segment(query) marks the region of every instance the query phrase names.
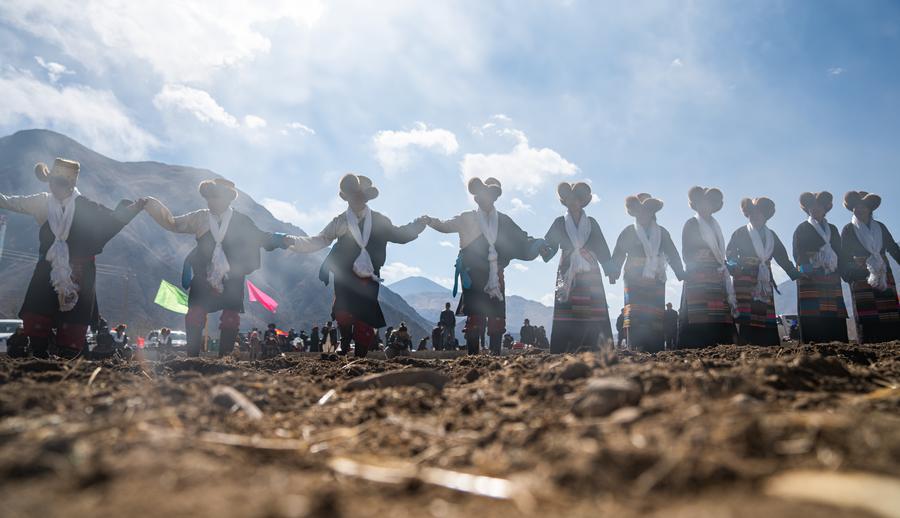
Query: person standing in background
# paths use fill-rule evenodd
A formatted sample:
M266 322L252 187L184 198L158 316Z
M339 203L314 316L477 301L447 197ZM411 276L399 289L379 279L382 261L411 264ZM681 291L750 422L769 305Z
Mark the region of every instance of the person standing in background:
M667 303L664 319L665 346L666 350L673 350L676 348L676 344L678 333L679 319L679 315L678 311L674 310L672 303Z

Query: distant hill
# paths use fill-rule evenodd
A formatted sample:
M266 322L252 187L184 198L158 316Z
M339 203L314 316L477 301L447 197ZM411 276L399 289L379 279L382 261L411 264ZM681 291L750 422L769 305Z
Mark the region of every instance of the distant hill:
M437 322L446 302L450 302L453 310L457 307L458 297L454 298L450 290L424 277L409 277L389 285L390 289L399 294L422 316L433 324ZM525 318L529 319L534 326L544 325L549 338L552 325L553 309L538 302L514 295L507 297L507 329L514 337L518 338L520 328ZM462 329L464 325L464 318L458 318L457 331L458 338L462 341Z
M44 130L25 130L0 139L0 192L8 194L31 194L47 190L32 174L37 161L50 162L57 156L78 160L83 167L78 184L80 191L87 197L111 207L121 199L133 199L147 195L162 199L177 215L206 206L196 189L199 181L219 175L207 170L152 162L119 162L101 155L60 134ZM178 284L184 258L196 242L192 236L172 234L163 230L146 214L141 214L112 240L97 260L99 265L111 265L98 275L98 294L101 313L112 323L125 322L138 333L162 326L183 329L183 317L156 306L152 301L162 278ZM242 328L274 322L285 328L307 329L328 319L333 295L317 278L324 253L301 255L281 250L270 253L263 252L262 268L250 276L251 281L280 302L276 316L255 304L246 304L247 313L242 317ZM0 316L11 317L17 313L31 275L38 246L36 222L29 217L2 210L9 220L4 253L0 265ZM398 295L383 289L383 308L389 322L407 321L414 336L430 335L430 325ZM261 229L305 235L301 229L279 220L245 193L241 193L234 205L235 209L249 215ZM217 320L210 320L210 330L216 329Z

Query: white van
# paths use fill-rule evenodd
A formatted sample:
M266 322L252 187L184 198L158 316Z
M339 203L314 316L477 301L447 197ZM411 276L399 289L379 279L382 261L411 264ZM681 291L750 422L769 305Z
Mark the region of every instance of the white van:
M7 339L13 334L14 334L17 328L23 325L23 321L19 319L0 319L0 353L7 353Z

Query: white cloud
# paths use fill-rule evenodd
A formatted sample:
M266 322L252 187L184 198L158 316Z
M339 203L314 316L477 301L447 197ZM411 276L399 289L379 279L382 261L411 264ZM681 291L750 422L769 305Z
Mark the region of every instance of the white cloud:
M237 119L216 102L208 92L187 86L174 84L166 84L160 92L153 99L154 106L161 111L186 111L202 122L220 124L230 128L237 128L239 124Z
M293 203L265 197L260 203L277 219L294 224L310 234L316 234L329 222L336 216L346 210L346 204L338 198L334 198L328 205L302 210Z
M379 131L373 138L377 160L388 175L404 170L408 167L411 159L411 148L420 148L445 155L451 155L458 151L459 145L454 134L447 130L438 128L429 129L427 125L421 122L417 122L411 131L395 131L389 130Z
M507 123L513 122L512 121L512 119L508 116L504 114L500 113L499 114L495 114L491 116L491 119L502 122Z
M443 240L439 242L439 246L455 249L457 246L449 241Z
M842 74L846 72L845 68L839 67L833 67L828 69L827 70L828 74L832 76L837 76Z
M40 56L35 56L35 60L41 67L45 69L51 82L55 83L64 75L73 75L74 73L62 64L54 62L47 62Z
M540 297L539 302L544 305L550 307L554 306L555 298L555 292L547 293Z
M670 66L679 68L685 66L680 58L676 58L671 62Z
M267 121L261 117L252 114L244 116L244 124L247 128L252 129L264 129L267 125Z
M418 267L412 266L399 262L394 262L383 265L379 274L386 284L390 284L409 277L419 276L423 276L423 271Z
M520 263L514 263L510 265L513 269L521 272L525 272L529 270L528 266L525 265Z
M601 202L601 198L595 193L592 193L591 196L591 204L596 204Z
M116 0L11 0L0 3L0 16L5 22L59 46L66 54L95 70L105 70L112 66L137 60L145 62L166 80L188 82L206 79L214 71L249 61L261 53L268 53L273 43L260 31L262 27L275 22L286 20L302 27L310 27L319 19L324 8L322 0L273 0L258 3L239 0L161 0L154 2L123 2Z
M282 131L283 134L287 134L290 130L303 132L312 135L316 134L315 130L306 125L299 122L291 122L285 125L285 130Z
M502 135L510 136L515 139L516 143L512 150L506 153L484 154L466 154L460 164L464 184L474 177L493 177L499 179L506 192L521 192L527 195L533 194L548 181L556 177L568 177L576 174L580 170L577 166L564 158L557 152L548 148L532 148L524 132L516 129L504 129L497 132Z
M28 74L15 71L0 72L0 125L27 127L44 127L64 133L97 151L119 159L144 159L148 150L159 145L158 140L132 120L125 109L111 92L75 85L60 88L40 81Z
M526 203L519 198L511 198L510 201L511 210L510 208L509 213L516 214L525 213L525 212L533 214L534 212L532 206Z

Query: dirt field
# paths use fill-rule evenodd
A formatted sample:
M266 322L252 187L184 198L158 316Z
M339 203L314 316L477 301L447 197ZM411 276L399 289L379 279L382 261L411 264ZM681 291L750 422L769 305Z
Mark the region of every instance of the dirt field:
M807 491L841 501L856 500L887 517L900 496L900 343L868 347L832 345L776 348L721 347L703 351L651 355L627 353L556 357L540 354L436 360L399 359L395 361L283 357L261 362L173 359L160 362L59 362L0 359L0 504L3 516L125 516L308 517L599 516L879 516L854 508L777 496ZM409 369L398 381L412 386L360 388L364 375Z

